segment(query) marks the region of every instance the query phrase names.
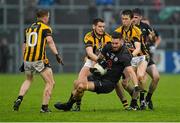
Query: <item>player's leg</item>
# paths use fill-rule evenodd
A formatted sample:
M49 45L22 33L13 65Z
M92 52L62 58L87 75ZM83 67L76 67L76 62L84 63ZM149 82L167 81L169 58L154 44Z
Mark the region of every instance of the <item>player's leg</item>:
M78 79L74 81L74 87L72 92L71 93L69 98L67 102L69 102L71 99L73 95L74 90L78 87L79 83L84 82L88 81L87 80L87 77L90 73L89 68L91 67L89 65L91 64L87 65L87 61L80 71L78 77ZM76 101L76 105L74 106L72 110L75 111L80 111L81 101L81 99L80 99Z
M123 86L122 88L122 83L118 82L116 86L115 87L116 93L122 103L124 108L127 109L128 107L128 102L125 96Z
M124 74L123 73L122 80L122 85L124 89L128 92L130 96L132 96L134 87L132 84L131 82L130 84L130 77L126 76L126 78Z
M137 69L137 75L139 82L139 87L141 88L140 95L140 109L142 109L142 110L146 108L146 106L144 96L146 91L145 90L145 83L144 78L145 80L146 71L148 63L147 61L141 61L138 66Z
M31 74L26 74L26 79L21 86L19 93L19 95L14 103L13 109L16 111L20 110L19 109L19 107L22 101L24 96L28 90L31 84L33 79L33 75Z
M153 109L153 104L151 98L154 92L157 87L159 80L160 76L156 66L157 65L153 64L149 66L148 65L147 72L150 76L152 78L151 83L150 83L148 92L146 97L146 101L148 105L149 108L152 109Z
M23 98L28 90L31 84L33 79L33 75L34 69L32 69L32 63L30 63L24 62L22 66L21 65L21 70L22 68L24 72L25 70L26 80L22 83L21 87L19 91L19 95L14 103L14 106L13 107L14 111L18 111L19 109L19 107L23 99Z
M52 92L55 82L53 77L53 73L51 68L47 67L39 73L41 74L41 75L45 82L45 86L43 94L43 98L41 110L42 113L47 112L52 112L48 109L48 105Z
M79 82L83 82L87 81L88 74L89 76L90 74L89 68L93 67L93 63L94 65L93 61L92 61L88 59L86 59L86 61L84 65L80 71L78 77L77 81L74 81L74 89L76 89ZM73 107L73 111L80 111L81 102L81 98L80 100L76 101L76 105ZM71 95L70 98L72 95L71 93Z
M132 66L128 66L130 67L125 68L123 72L125 76L125 78L129 78L129 80L133 81L134 87L133 85L132 98L130 105L129 110L138 110L139 108L138 104L137 103L137 98L139 94L138 80L135 72Z
M83 82L87 81L87 77L90 73L89 68L88 66L84 66L81 70L78 76L78 80L77 78L78 81L74 81L74 89L76 89L78 84L80 83L78 82ZM81 101L81 99L77 101L75 107L74 105L73 111L80 111Z
M63 103L58 102L54 105L56 109L67 111L71 110L72 107L74 103L80 100L81 100L82 97L84 93L84 91L89 90L89 91L93 91L95 87L94 83L92 82L87 81L83 82L77 82L78 84L76 88L73 92L69 100L67 101L69 102Z

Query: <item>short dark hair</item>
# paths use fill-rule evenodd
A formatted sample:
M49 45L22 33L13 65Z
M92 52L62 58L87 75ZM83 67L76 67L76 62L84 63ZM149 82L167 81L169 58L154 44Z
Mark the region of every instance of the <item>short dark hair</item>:
M138 8L136 8L132 10L133 14L136 14L142 16L143 14L142 10Z
M45 16L48 16L49 11L45 9L39 9L41 10L37 10L36 15L37 18L41 18Z
M122 34L118 32L113 32L111 35L113 39L122 39Z
M98 22L100 22L104 23L104 20L101 18L95 18L93 21L93 25L97 25Z
M133 14L132 10L128 9L126 9L122 11L121 15L130 15L128 16L132 19L133 18Z

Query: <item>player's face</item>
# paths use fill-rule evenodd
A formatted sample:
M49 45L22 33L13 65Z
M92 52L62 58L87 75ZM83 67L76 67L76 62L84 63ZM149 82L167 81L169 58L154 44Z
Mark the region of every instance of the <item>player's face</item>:
M113 51L118 51L122 45L122 43L120 39L112 39L112 44L111 42L112 48Z
M47 24L48 24L49 20L49 12L47 16L44 16L44 23Z
M123 26L126 26L127 27L131 25L132 20L129 15L121 15L121 19Z
M133 24L138 25L140 22L142 17L139 15L134 14L133 18L132 22L133 20Z
M93 28L98 35L103 35L105 30L105 23L103 22L98 22L97 25L93 25Z

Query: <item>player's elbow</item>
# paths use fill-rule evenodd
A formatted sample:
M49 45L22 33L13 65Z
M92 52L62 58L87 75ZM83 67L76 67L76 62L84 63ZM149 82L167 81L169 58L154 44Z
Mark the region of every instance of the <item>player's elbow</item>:
M54 42L52 36L47 36L46 39L48 44L52 44Z

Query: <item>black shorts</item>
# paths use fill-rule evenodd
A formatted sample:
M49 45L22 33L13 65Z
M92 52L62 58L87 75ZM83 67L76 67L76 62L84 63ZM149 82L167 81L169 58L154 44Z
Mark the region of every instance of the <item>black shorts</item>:
M150 58L147 66L149 67L150 66L154 64L155 64L152 57L150 55Z
M88 76L88 81L90 81L94 82L95 86L95 88L94 92L98 93L96 94L108 93L112 92L114 89L116 84L115 83L108 80L105 80L101 78L98 78L92 75Z

